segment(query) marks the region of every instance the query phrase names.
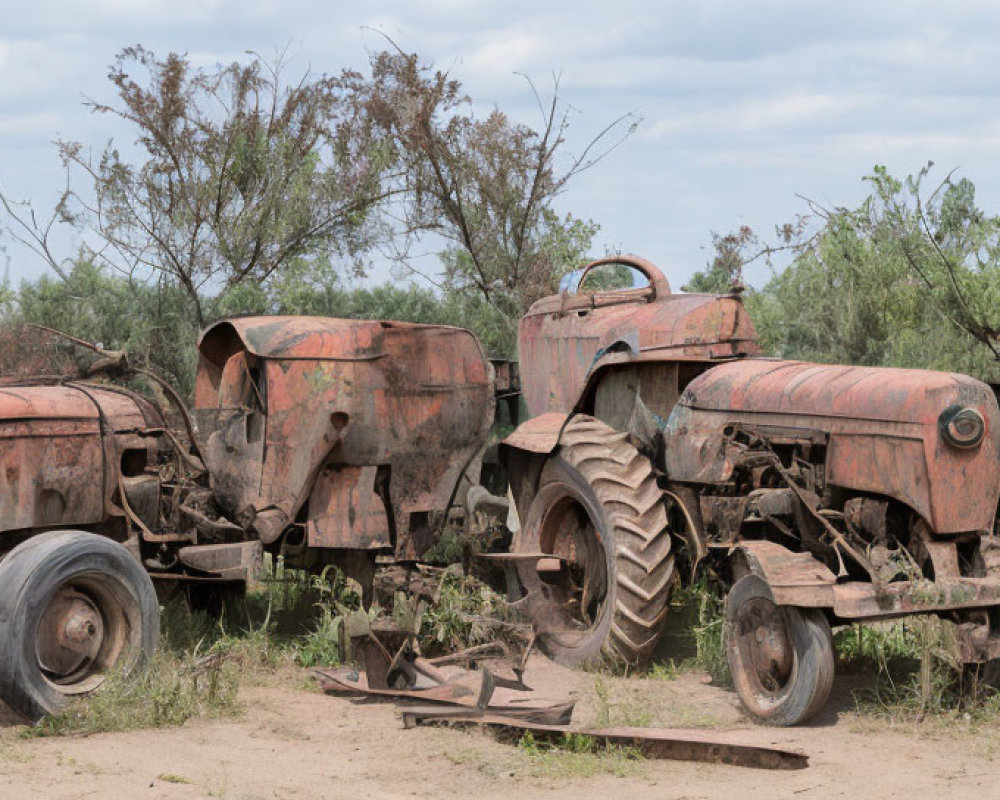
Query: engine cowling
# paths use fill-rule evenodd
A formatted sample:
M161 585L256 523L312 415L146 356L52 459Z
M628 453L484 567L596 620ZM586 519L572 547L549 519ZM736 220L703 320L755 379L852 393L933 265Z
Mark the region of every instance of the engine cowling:
M665 430L665 471L672 482L721 485L731 481L741 452L733 433L738 430L758 432L766 441L803 443L815 448L825 485L897 499L917 513L938 534L992 530L1000 488L1000 414L994 394L987 385L965 375L918 370L823 365L766 359L749 359L713 367L687 385L669 418Z

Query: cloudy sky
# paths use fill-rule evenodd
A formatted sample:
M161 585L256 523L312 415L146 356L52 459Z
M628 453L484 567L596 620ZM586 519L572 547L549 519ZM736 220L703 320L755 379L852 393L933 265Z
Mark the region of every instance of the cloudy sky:
M862 178L874 164L886 164L894 174L907 174L933 159L939 176L955 167L978 185L980 204L1000 212L1000 46L1000 4L994 2L898 0L822 3L732 0L575 0L569 1L401 0L391 2L323 0L2 0L3 26L0 35L0 185L10 195L50 207L62 184L52 140L61 135L100 146L109 138L128 139L128 133L82 107L82 97L111 100L106 68L119 48L139 42L159 53L185 51L196 64L230 62L251 49L268 56L288 44L300 67L326 73L366 64L367 52L385 44L374 28L453 73L482 107L496 105L521 121L537 125L539 112L522 76L526 72L544 90L554 72L561 74L561 95L574 109L568 150L579 149L610 120L628 111L643 118L638 132L613 155L577 180L560 200L560 210L593 219L603 226L596 247L636 252L660 264L676 287L707 261L711 231L724 233L746 223L763 234L807 209L799 194L829 205L856 204L863 196ZM6 241L12 278L34 277L43 269L37 259ZM759 267L754 282L767 277Z

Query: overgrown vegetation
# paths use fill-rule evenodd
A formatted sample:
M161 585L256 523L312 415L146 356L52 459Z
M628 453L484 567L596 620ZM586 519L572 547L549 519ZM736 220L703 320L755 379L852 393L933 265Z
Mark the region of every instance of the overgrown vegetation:
M286 569L280 559L271 563L260 585L244 596L224 596L218 620L190 609L187 601L179 595L165 604L161 615L161 646L146 668L131 674L111 674L97 693L75 702L26 731L30 735L58 735L181 725L193 717L237 716L242 710L238 697L239 686L270 681L288 669L337 666L346 650L344 639L350 615L363 613L370 619L392 615L401 625L413 626L423 652L436 655L493 640L495 633L490 621L506 617L504 599L473 578L453 572L442 572L438 601L420 615L414 616L408 602L398 597L396 607L362 611L357 589L338 571L327 567L320 576Z
M969 718L997 720L1000 709L994 667L963 665L958 652L954 629L950 624L933 617L914 617L901 622L871 626L854 625L838 632L835 639L841 670L861 672L873 679L870 684L854 692L858 710L861 714L872 714L895 720L921 720L928 716L943 717L958 715Z
M632 777L643 774L644 758L637 748L606 744L602 746L592 737L585 734L573 733L561 734L556 740L539 740L530 731L524 733L518 742L518 751L528 759L527 773L538 776L569 778L586 778L608 773L620 777Z
M237 665L217 655L199 657L193 653L166 652L156 654L146 668L133 675L111 674L100 690L91 696L75 702L56 714L45 717L36 726L24 729L26 734L43 736L118 731L181 725L194 717L218 717L235 715L242 711L237 696L240 677Z
M870 193L857 207L826 207L810 202L806 214L794 222L776 227L777 240L768 244L746 226L724 236L713 234L714 259L688 282L687 289L721 293L744 283L743 267L762 257L783 265L764 286L748 287L744 298L767 353L779 357L831 363L935 369L962 372L990 382L1000 377L1000 217L977 206L973 181L950 174L928 189L933 169L930 164L916 174L900 180L879 165L863 179Z
M724 619L725 593L721 583L703 574L693 585L675 590L671 597L671 616L681 618L682 624L687 623L680 636L690 641L681 641L679 649L685 652L693 651L692 655L673 656L655 663L650 667L650 676L658 679L673 680L680 672L699 671L708 674L713 684L720 686L731 686L731 680L724 642Z
M493 621L502 621L509 618L506 600L491 589L474 578L452 571L442 574L437 602L425 610L420 621L420 643L422 651L429 654L442 654L495 640L498 631Z

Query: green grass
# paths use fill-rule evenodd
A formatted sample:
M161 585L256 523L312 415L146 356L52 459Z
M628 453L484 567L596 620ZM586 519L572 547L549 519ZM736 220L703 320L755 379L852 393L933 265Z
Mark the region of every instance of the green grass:
M131 676L110 674L99 690L25 730L28 736L67 735L181 725L195 717L235 716L242 712L237 696L241 684L267 683L280 667L337 666L346 650L343 638L349 616L363 613L370 619L389 613L376 607L368 612L360 611L360 597L337 570L328 568L319 576L287 570L278 559L258 588L243 597L227 599L219 620L190 610L184 598L177 597L162 608L160 648L144 669ZM445 652L488 640L493 636L489 620L506 616L504 600L474 579L447 573L442 578L438 602L420 616L407 606L393 609L394 617L404 618L417 630L425 653Z
M585 779L609 773L618 777L636 777L644 772L644 758L639 749L599 743L593 736L572 732L561 734L553 740L539 740L528 730L517 743L517 749L526 762L522 770L534 777L549 777L567 779Z
M44 717L36 726L24 728L24 736L44 736L106 732L181 725L194 717L223 717L238 715L242 710L237 698L238 674L234 666L211 656L202 660L190 655L181 657L168 653L160 653L153 658L147 668L132 676L111 674L100 689L89 697L71 703L58 713Z
M673 680L682 672L702 671L708 674L716 686L731 686L731 680L724 642L724 621L725 593L718 584L702 576L694 585L674 591L671 600L671 618L690 624L683 631L673 633L673 638L682 640L683 657L678 660L672 657L653 663L648 670L648 676L656 679Z
M893 721L918 721L928 718L960 718L965 722L1000 722L1000 699L995 688L983 680L982 670L961 664L953 625L934 617L911 617L896 623L873 626L856 625L840 630L834 638L841 672L855 671L874 676L871 685L853 692L859 714L881 717Z

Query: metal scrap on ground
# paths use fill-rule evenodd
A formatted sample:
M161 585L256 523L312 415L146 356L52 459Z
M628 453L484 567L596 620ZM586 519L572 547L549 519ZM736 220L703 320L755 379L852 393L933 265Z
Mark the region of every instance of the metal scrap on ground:
M424 685L411 688L373 688L369 687L366 672L349 667L313 671L325 692L396 700L406 729L423 724L475 725L522 735L529 731L537 741L559 741L569 734L589 736L595 748L614 746L634 748L647 758L692 761L765 769L800 769L808 766L808 757L804 753L734 741L733 734L674 729L621 727L611 728L582 728L569 725L574 705L573 701L545 701L531 697L529 687L514 688L487 670L481 673L465 670L451 670L445 683L425 678ZM472 687L477 679L482 681L478 692Z
M528 731L539 741L559 741L570 734L587 736L595 748L614 746L634 748L647 758L694 761L768 769L800 769L808 765L808 757L802 753L742 743L733 739L733 735L673 729L637 728L582 728L569 726L575 702L570 699L542 699L523 680L523 662L513 670L514 679L499 676L487 668L475 670L444 666L419 656L411 645L413 636L388 623L359 625L350 637L352 651L365 668L350 666L313 670L326 693L397 701L405 729L422 724L478 725L522 735Z
M477 725L521 735L529 731L536 741L559 741L569 734L592 738L595 749L610 745L635 748L646 758L704 762L764 769L801 769L808 766L808 756L802 752L742 743L733 740L733 734L675 729L625 727L607 728L587 728L542 724L491 714L476 716L444 711L434 708L404 708L402 712L404 727L410 728L423 724Z
M566 724L571 718L574 705L573 700L536 699L528 686L494 676L489 670L481 672L453 668L446 671L436 670L421 659L408 663L412 669L412 682L404 688L383 687L377 688L369 685L367 674L362 670L346 667L314 671L324 691L330 693L418 702L417 711L430 706L449 713L468 713L475 716L495 715L503 719L514 719L545 724Z

